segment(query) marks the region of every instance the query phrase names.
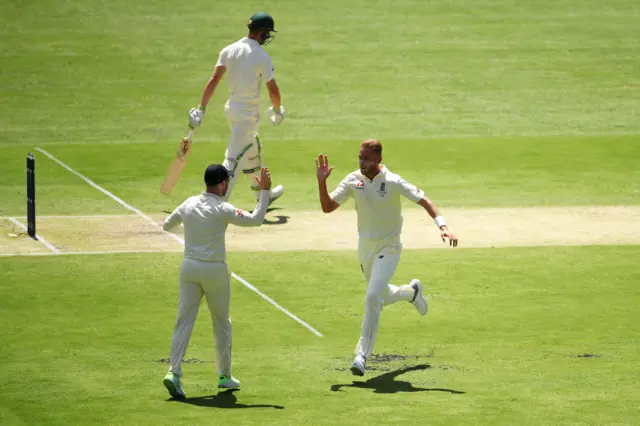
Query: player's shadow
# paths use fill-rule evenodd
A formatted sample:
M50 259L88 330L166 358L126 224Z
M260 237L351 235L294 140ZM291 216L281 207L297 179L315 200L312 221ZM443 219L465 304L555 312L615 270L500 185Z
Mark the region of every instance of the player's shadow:
M214 394L206 396L181 399L171 399L168 401L175 401L187 404L203 407L208 407L228 409L249 408L265 408L284 409L285 407L280 405L262 404L246 404L238 403L237 397L233 394L239 389L230 389Z
M264 226L265 225L280 225L288 223L289 216L288 218L288 216L278 215L279 216L275 216L276 220L270 220L265 218L263 221Z
M290 216L280 215L275 215L276 220L272 220L265 218L263 221L263 225L280 225L288 223L289 217ZM267 213L269 213L275 210L279 210L282 208L278 207L270 207L267 209Z
M330 389L335 392L340 391L344 387L362 388L367 389L372 389L374 393L389 394L401 392L420 392L429 391L446 392L454 394L464 394L465 392L450 389L438 388L426 388L414 387L410 382L404 381L396 381L395 378L402 374L413 371L431 368L430 364L423 364L410 367L406 367L396 370L388 372L370 379L365 382L359 381L355 381L351 384L333 384Z

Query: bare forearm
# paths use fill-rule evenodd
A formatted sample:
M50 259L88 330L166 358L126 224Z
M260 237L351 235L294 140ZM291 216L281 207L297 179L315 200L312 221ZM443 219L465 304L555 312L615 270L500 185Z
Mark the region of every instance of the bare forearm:
M422 206L434 220L436 224L440 230L442 240L444 243L448 237L449 241L449 245L453 247L458 247L458 241L457 237L452 234L449 230L444 219L437 208L433 203L433 202L426 197L424 197L417 203Z
M431 200L426 197L424 197L417 203L420 205L424 208L431 217L433 219L440 215L439 209L437 208Z
M275 82L275 80L270 80L267 84L268 91L270 100L275 110L279 110L281 106L281 96L280 91L278 86Z
M275 110L279 110L281 105L281 98L279 90L278 91L269 93L271 102Z
M207 105L209 101L213 95L217 86L218 82L214 80L214 77L211 77L207 83L204 90L200 104L201 108L206 108Z
M212 96L213 96L218 85L224 75L226 68L222 66L220 66L215 69L214 73L207 83L204 90L200 104L203 109L205 109Z
M329 213L335 210L339 206L330 196L328 192L326 180L318 179L319 198L322 210L325 213Z

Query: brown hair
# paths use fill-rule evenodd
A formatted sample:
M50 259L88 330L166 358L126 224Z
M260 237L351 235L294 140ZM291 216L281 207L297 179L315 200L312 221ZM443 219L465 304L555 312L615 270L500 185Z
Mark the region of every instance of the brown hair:
M380 141L375 139L369 139L365 140L361 143L360 148L368 149L372 150L378 154L378 155L382 155L382 145Z

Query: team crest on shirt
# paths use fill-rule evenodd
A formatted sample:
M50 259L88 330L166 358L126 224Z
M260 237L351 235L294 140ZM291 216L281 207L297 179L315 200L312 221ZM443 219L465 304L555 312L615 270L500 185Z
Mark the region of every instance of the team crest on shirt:
M379 190L377 191L381 197L385 197L387 195L386 188L386 182L382 182L381 181Z
M236 209L235 214L237 216L241 216L243 215L243 211L240 209Z
M360 180L356 183L356 189L364 189L364 181Z

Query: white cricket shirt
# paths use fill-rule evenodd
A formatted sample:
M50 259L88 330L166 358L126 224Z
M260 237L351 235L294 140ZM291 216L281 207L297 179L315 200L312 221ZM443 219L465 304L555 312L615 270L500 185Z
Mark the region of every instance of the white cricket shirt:
M345 203L350 197L354 197L357 217L359 239L378 241L395 239L399 240L402 228L403 220L400 195L416 203L424 196L424 192L406 181L398 175L389 171L386 167L382 166L381 170L371 181L358 170L347 175L338 186L330 195L333 200L339 204Z
M235 109L259 109L260 103L260 88L263 80L267 82L274 78L274 70L272 62L268 54L257 41L246 37L222 49L220 53L216 66L225 66L229 93L228 107Z
M269 191L263 190L260 194L259 201L253 213L249 213L235 207L214 194L204 192L197 196L190 197L171 213L164 222L163 229L169 231L182 223L184 224L184 238L185 242L184 257L201 261L220 262L226 262L225 234L229 223L243 227L260 226L263 222L269 202Z

